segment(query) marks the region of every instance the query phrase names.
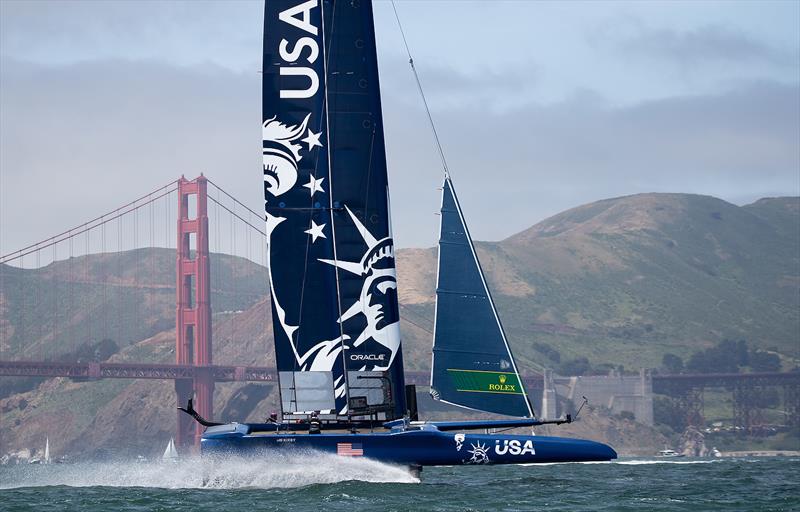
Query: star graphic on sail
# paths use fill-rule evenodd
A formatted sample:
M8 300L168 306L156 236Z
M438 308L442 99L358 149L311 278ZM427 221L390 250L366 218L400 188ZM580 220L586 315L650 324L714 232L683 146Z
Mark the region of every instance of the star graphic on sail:
M302 185L310 190L310 195L313 197L316 192L324 193L326 191L322 187L322 183L325 179L324 177L317 179L313 176L309 175L309 183Z
M315 133L309 127L306 138L300 139L308 145L308 152L314 147L318 146L323 148L323 146L319 139L322 133L323 132Z
M318 225L311 219L311 228L304 232L312 236L312 243L316 242L317 238L327 238L323 232L323 228L327 225L325 223Z

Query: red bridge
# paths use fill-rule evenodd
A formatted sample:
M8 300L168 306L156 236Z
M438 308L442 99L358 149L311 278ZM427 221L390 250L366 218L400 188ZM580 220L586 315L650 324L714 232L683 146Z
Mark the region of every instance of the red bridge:
M202 416L213 418L213 397L215 382L255 381L268 382L275 380L274 368L239 366L214 366L212 359L211 291L211 270L209 249L208 190L209 180L202 175L191 181L183 178L85 224L0 258L4 274L10 262L25 267L25 258L34 258L39 268L46 249L52 249L52 263L56 262L57 246L69 245L69 259L73 260L73 248L78 237L84 237L86 250L84 256L89 254L91 233L101 233L104 253L106 248L106 226L117 221L118 249L123 245L122 219L133 216L134 249L140 247L137 238L142 222L136 215L149 209L150 215L149 224L153 227L153 204L177 192L176 294L175 337L175 364L121 363L79 363L40 361L0 361L0 376L63 377L94 379L114 378L135 379L174 379L178 404L185 404L189 398L194 397L195 407ZM261 223L261 217L218 187L218 199L212 199L217 205L230 213L232 221L243 223L263 236L264 232L250 221L254 215ZM190 441L199 442L200 427L186 415L176 411L178 425L176 438L179 445L187 445ZM88 270L82 276L72 279L73 283L86 284L91 279ZM233 209L225 206L219 198L221 193L234 203ZM3 325L4 330L0 345L8 344L7 325ZM116 283L116 286L130 286L130 283ZM152 230L149 241L154 246Z

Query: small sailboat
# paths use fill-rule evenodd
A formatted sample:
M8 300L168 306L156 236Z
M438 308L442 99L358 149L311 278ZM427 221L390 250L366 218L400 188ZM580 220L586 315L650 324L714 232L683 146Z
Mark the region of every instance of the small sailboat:
M49 446L49 437L46 437L46 441L43 456L39 457L40 456L35 456L29 459L28 462L30 464L50 464L51 462Z
M174 462L178 460L179 456L174 443L174 438L171 438L162 456L162 460L165 461Z
M431 387L432 398L473 410L505 415L506 419L473 421L418 421L415 387L404 385L394 243L391 230L389 196L372 8L370 1L267 0L265 10L264 35L262 148L269 278L282 417L279 422L218 424L200 417L190 403L182 409L207 428L201 438L201 452L256 453L265 450L315 450L351 457L365 457L419 468L430 465L492 464L611 460L618 455L608 445L586 440L538 436L471 432L571 422L571 417L546 422L536 418L482 271L449 172L445 172L442 195Z

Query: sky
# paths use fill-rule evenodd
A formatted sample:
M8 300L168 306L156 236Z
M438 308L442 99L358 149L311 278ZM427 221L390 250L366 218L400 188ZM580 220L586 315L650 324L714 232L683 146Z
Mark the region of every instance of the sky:
M501 240L563 210L601 199L645 192L680 192L712 195L740 205L768 196L800 196L800 1L536 2L400 1L396 4L472 235L479 240ZM199 2L25 1L0 0L0 255L64 231L184 175L191 178L202 172L256 211L262 211L260 67L263 5L252 1ZM376 0L374 6L395 242L400 247L433 247L437 238L441 165L390 3Z

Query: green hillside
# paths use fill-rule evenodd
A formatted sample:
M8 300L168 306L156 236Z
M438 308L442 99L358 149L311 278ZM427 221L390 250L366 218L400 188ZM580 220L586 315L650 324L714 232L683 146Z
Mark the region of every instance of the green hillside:
M558 361L586 356L595 366L658 367L665 352L685 356L727 338L747 340L751 346L778 351L789 362L800 354L800 198L764 199L743 208L712 197L682 194L643 194L600 201L563 212L499 243L477 243L479 255L498 304L498 308L514 348L527 367L558 366ZM413 292L405 309L413 321L424 323L433 316L434 279L416 279L414 272L424 274L435 265L435 251L399 251L401 289L407 285ZM406 255L414 262L404 264ZM553 348L559 353L554 361Z
M155 248L83 256L55 262L39 269L22 269L0 264L0 352L4 359L54 360L65 354L73 353L81 344L96 344L104 339L110 339L121 348L175 327L175 250ZM215 312L246 310L265 295L267 278L265 269L245 259L224 255L211 255L212 302Z

